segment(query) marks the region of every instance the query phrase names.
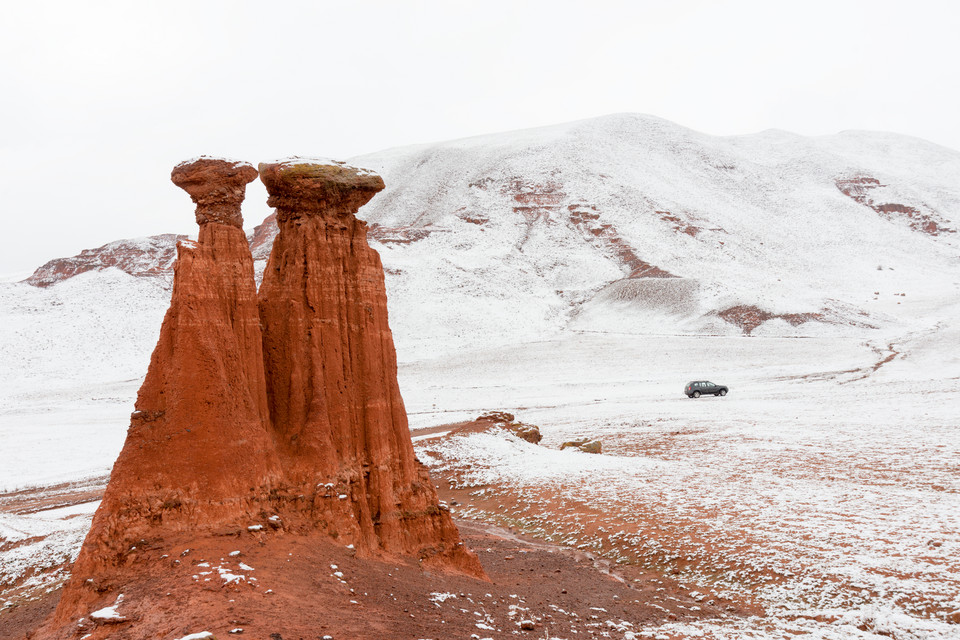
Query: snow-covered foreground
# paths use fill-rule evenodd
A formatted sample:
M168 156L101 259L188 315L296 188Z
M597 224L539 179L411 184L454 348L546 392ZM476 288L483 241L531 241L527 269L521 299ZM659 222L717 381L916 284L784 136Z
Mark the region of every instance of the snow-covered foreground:
M959 628L945 619L960 607L960 427L951 395L960 392L960 367L942 356L938 368L928 369L937 343L927 334L887 346L848 338L703 337L572 334L558 339L401 364L401 383L413 427L426 427L473 417L487 409L505 409L542 428L545 438L539 447L502 435L483 434L417 442L420 457L434 468L510 505L505 511L464 510L463 515L508 522L555 542L595 550L614 560L680 571L692 589L762 605L770 616L697 628L675 625L660 632L741 637L782 637L801 630L836 639L889 633L898 638L949 638ZM120 384L109 393L84 400L73 413L62 407L78 400L65 391L62 406L33 416L30 430L13 428L30 407L21 403L19 414L7 412L5 439L17 456L18 469L2 466L6 487L78 479L109 466L120 447L136 384ZM53 566L76 551L89 521L89 510L65 519L55 511L24 515L0 514L0 530L9 542L52 532L46 543L22 545L2 554L0 578L12 578L32 562ZM731 386L728 397L691 400L682 395L682 385L689 379L711 379ZM603 456L557 451L560 441L586 435L603 440Z
M433 406L451 409L450 419L475 415L482 409L508 409L525 422L539 424L545 437L539 446L501 435L481 434L417 442L419 454L432 468L505 509L461 508L461 514L508 523L556 542L591 549L617 561L681 571L682 577L705 593L762 605L770 617L700 630L724 637L785 637L801 631L831 637L957 638L960 602L960 426L950 394L960 391L956 366L928 371L915 366L927 338L893 345L898 354L852 339L789 339L582 335L561 340L463 356L453 362L420 362L405 369L403 381L411 415L421 426L444 421ZM726 398L687 399L681 392L686 380L705 378L731 386ZM603 456L557 450L560 443L581 435L603 440ZM698 630L676 627L673 632L696 634Z
M960 607L960 423L955 402L960 387L959 333L949 321L951 302L940 300L937 323L914 321L911 333L871 331L832 337L715 336L563 332L548 340L436 355L401 347L400 382L413 428L443 425L499 408L540 426L546 438L539 446L491 433L416 442L420 456L439 475L484 493L488 506L460 507L460 515L501 521L555 542L600 552L613 560L679 572L692 589L762 606L768 616L696 628L674 624L657 634L779 638L803 631L830 638L859 638L879 634L902 638L955 638ZM9 289L4 313L7 353L19 366L5 369L0 392L0 487L2 491L80 481L106 473L120 449L138 386L169 291L116 272L84 275L26 296ZM0 589L39 566L53 571L0 594L0 601L53 586L85 535L93 505L75 511L0 512ZM731 387L728 397L691 400L681 394L684 383L707 378ZM557 451L560 442L582 436L602 439L603 456ZM107 350L102 334L127 336Z

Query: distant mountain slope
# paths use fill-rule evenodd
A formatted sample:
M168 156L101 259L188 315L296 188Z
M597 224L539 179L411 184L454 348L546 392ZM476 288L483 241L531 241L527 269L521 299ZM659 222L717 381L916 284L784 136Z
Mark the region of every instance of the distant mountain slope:
M673 332L764 331L785 334L829 332L895 323L892 295L938 296L937 276L957 279L960 153L905 136L853 132L813 139L776 131L730 138L710 137L649 116L617 115L557 126L388 151L351 159L381 172L388 186L363 212L380 244L398 299L397 322L415 336L458 329L484 336L539 335L563 327L590 330Z
M623 114L549 127L390 150L350 159L382 173L388 188L361 211L386 268L392 324L400 344L440 350L534 339L567 329L594 331L819 334L896 326L933 310L946 282L960 281L960 153L920 140L891 134L854 132L812 139L778 131L719 139L653 117ZM123 241L43 266L27 282L46 286L87 270L115 266L135 276L168 275L176 237L160 236L143 241ZM272 244L276 225L269 218L249 236L260 270Z
M140 277L165 276L171 273L176 256L176 243L189 236L173 234L163 234L155 236L135 239L118 240L94 249L85 250L75 256L51 260L37 269L25 282L35 286L46 287L89 271L100 271L113 267L131 275Z

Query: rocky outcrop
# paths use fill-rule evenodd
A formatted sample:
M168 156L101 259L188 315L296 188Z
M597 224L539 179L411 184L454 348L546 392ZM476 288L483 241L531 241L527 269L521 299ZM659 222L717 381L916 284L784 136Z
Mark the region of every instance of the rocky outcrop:
M259 174L250 164L202 157L175 167L171 179L193 197L200 229L198 242L182 241L178 247L171 304L133 413L127 438L53 620L54 638L70 635L65 624L85 618L103 638L111 633L92 612L100 607L115 611L125 594L138 593L137 604L123 600L123 614L108 618L132 638L156 637L156 623L135 623L155 617L148 600L185 584L195 588L200 578L162 551L176 547L215 549L221 537L257 536L291 534L336 541L363 557L411 556L424 566L486 578L476 556L465 548L447 508L441 505L425 468L415 457L397 381L396 356L388 324L383 270L377 253L367 246L366 225L353 214L384 186L380 176L337 163L282 162L260 166L280 226L258 298L251 251L243 231L240 209L245 185Z
M252 255L255 262L268 259L275 238L279 231L276 220L276 213L272 213L266 217L260 225L255 226L251 234L247 235Z
M188 193L196 206L195 215L197 224L203 229L205 224L213 222L242 229L243 221L240 207L245 195L246 184L257 178L256 169L248 163L203 156L198 158L182 162L173 169L170 180Z
M543 438L538 426L515 421L515 416L511 413L500 411L491 411L480 416L476 419L475 423L490 423L495 427L501 428L512 433L521 439L534 444L538 444Z
M825 319L824 312L775 314L751 305L738 305L717 312L718 316L727 322L740 328L745 334L750 335L755 329L768 320L777 319L783 320L795 327L811 321L821 321Z
M384 275L379 255L367 245L366 223L354 217L357 210L385 186L380 176L336 162L293 159L260 165L260 176L270 196L267 203L276 208L279 231L264 273L259 299L264 336L264 357L269 403L275 436L293 494L310 496L318 524L340 541L353 543L361 553L395 553L418 556L425 564L456 569L479 577L484 575L476 557L464 548L448 511L442 509L425 467L415 458L397 378L396 354L388 323Z
M116 573L135 558L141 541L162 532L205 530L259 513L270 487L278 482L280 470L268 428L269 418L263 369L262 344L252 260L241 223L240 205L245 185L258 176L251 164L202 159L175 167L172 178L195 198L200 229L198 242L182 241L178 246L172 297L144 383L140 390L124 446L112 470L111 479L78 558L58 611L58 620L82 617L103 586L114 582Z
M94 249L86 249L76 256L54 259L37 268L24 282L37 287L47 287L86 272L114 268L136 277L147 277L168 276L173 267L177 252L176 244L188 236L173 234L163 234L143 238L118 240Z

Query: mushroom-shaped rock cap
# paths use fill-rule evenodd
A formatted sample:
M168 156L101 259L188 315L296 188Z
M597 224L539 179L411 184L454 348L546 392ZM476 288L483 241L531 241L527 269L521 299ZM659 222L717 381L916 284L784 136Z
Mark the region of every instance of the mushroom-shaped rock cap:
M226 224L242 228L243 221L240 207L245 196L245 185L257 178L257 170L249 163L230 159L203 156L176 164L171 174L171 180L189 194L196 205L196 221L200 225L210 222Z
M385 186L381 177L372 171L351 166L339 161L293 157L271 163L261 163L259 167L260 177L269 194L267 204L277 209L279 221L304 216L329 214L336 215L346 215L355 213Z

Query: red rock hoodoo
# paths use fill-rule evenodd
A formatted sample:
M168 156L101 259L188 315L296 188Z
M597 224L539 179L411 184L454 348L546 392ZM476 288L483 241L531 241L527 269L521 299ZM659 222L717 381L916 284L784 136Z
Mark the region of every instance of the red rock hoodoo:
M171 303L132 417L126 441L54 617L37 638L72 636L69 625L133 592L141 597L133 618L123 618L125 638L154 638L156 613L143 604L160 585L167 596L180 580L193 585L198 576L179 575L169 558L174 546L189 547L225 536L260 535L256 522L268 523L275 535L317 536L354 547L360 557L413 556L424 566L486 578L476 556L465 548L447 509L441 506L425 467L415 458L397 378L396 354L388 324L383 270L378 254L366 244L366 224L353 215L384 186L380 176L335 162L284 161L259 167L280 225L258 298L250 249L243 231L240 207L246 186L258 173L249 163L202 158L176 166L171 176L195 201L200 240L179 243Z
M385 186L380 176L335 162L292 160L260 165L260 176L270 196L268 204L275 207L280 231L265 270L259 296L268 395L278 448L294 492L313 494L315 507L330 534L356 545L360 551L415 555L428 565L452 567L471 575L484 576L476 557L464 548L448 511L442 508L426 470L415 458L397 378L396 353L387 320L387 304L383 268L378 254L367 245L366 224L353 214Z
M110 482L73 570L73 577L58 608L58 619L79 617L104 588L120 580L121 567L132 562L139 541L178 530L214 527L259 512L270 487L278 482L280 469L268 427L269 418L263 371L262 345L252 259L242 227L240 206L246 184L258 177L251 164L204 158L176 166L171 179L189 191L198 204L199 242L179 242L172 297L145 379L138 396L125 444L112 470Z

